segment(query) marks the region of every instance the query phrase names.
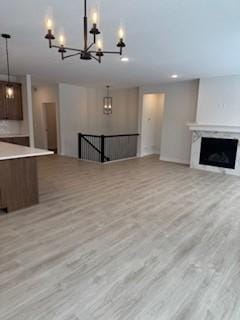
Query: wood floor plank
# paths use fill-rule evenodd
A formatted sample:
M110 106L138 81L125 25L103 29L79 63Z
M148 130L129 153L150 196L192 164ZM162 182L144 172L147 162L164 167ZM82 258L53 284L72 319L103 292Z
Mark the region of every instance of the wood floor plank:
M83 162L68 158L55 156L39 159L40 197L40 205L0 216L0 320L166 320L240 320L240 181L237 177L193 170L185 166L163 162L154 157L149 157L104 165Z

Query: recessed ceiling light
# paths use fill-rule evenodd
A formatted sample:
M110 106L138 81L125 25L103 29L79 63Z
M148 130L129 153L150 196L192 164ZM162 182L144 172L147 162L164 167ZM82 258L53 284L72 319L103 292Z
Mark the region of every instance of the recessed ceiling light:
M127 57L122 57L121 60L123 62L128 62L129 60L129 58Z
M176 79L180 76L176 74L172 74L174 75L171 75L172 80L173 79Z

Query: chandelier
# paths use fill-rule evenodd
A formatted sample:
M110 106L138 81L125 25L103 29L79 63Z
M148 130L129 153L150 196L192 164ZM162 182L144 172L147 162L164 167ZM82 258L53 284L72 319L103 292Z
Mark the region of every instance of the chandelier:
M9 59L8 44L8 40L12 38L11 37L9 34L3 34L0 36L5 39L6 49L7 68L8 79L7 83L5 87L5 95L6 99L14 99L14 89L12 84L11 86L10 79L10 74Z
M84 0L84 16L83 20L84 38L84 45L83 49L73 48L65 46L65 40L64 35L61 34L59 37L59 45L54 45L52 40L56 40L52 29L53 27L53 23L51 19L47 19L47 33L45 37L49 43L49 48L56 48L61 55L62 60L66 59L71 57L78 56L83 60L91 60L93 59L100 63L102 58L106 54L117 54L122 55L123 49L126 46L123 39L124 33L122 29L119 30L119 40L117 44L118 51L107 51L103 50L102 43L100 39L97 42L97 36L101 33L97 26L98 16L94 11L92 19L93 23L91 29L88 31L87 2L87 0ZM93 40L89 44L88 39L88 32L92 35Z

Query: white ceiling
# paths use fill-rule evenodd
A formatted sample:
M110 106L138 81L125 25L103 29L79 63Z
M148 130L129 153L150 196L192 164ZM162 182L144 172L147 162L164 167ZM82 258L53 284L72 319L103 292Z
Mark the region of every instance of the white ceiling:
M0 20L0 31L9 33L13 36L10 45L11 67L13 74L20 75L28 73L32 75L35 80L51 82L67 82L90 86L110 84L116 86L134 86L150 84L157 84L161 82L172 81L169 76L174 73L181 75L181 79L190 79L208 76L240 74L240 0L123 0L119 1L103 0L88 0L89 7L98 4L101 12L101 29L103 33L104 49L114 49L116 40L116 30L120 24L123 24L127 32L127 45L126 54L130 59L129 63L122 63L118 56L106 56L101 65L94 61L82 61L77 58L61 61L59 55L54 49L49 50L45 39L44 18L51 7L56 25L55 30L63 27L67 38L67 44L71 46L82 47L82 28L83 0L23 0L12 0L10 1L1 1ZM0 38L0 73L4 73L6 69L5 65L4 42Z

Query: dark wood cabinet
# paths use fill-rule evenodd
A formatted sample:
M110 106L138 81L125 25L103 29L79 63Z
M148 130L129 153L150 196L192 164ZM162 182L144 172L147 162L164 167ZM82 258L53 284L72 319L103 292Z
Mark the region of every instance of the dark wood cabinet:
M15 144L24 146L28 146L30 145L29 138L28 136L18 136L14 137L0 137L0 142L3 142Z
M4 87L0 82L0 120L5 119L6 119L6 104L4 100Z
M6 160L0 161L0 177L1 175L0 184L0 208L9 212L17 210L34 205L38 203L38 186L37 167L37 163L36 158L32 157L25 157L27 158L22 158Z
M0 120L23 120L22 101L22 88L20 83L13 83L11 82L12 87L13 85L14 93L14 98L12 99L7 99L5 96L5 88L8 82L0 81Z

